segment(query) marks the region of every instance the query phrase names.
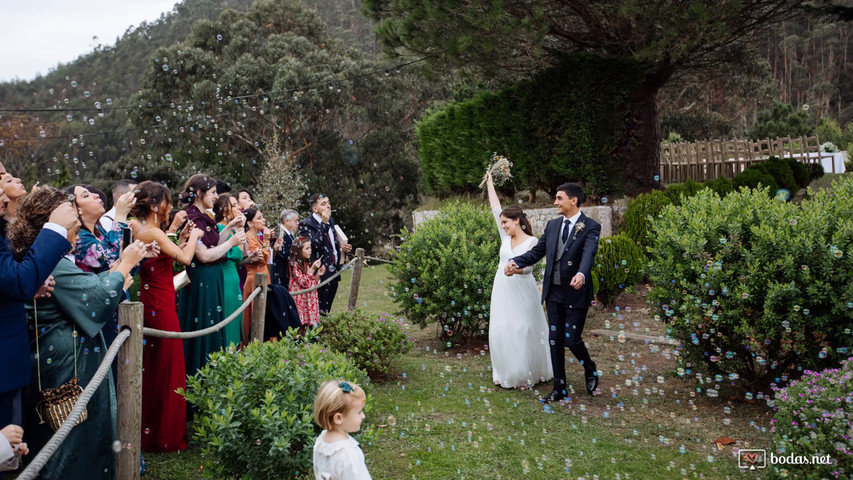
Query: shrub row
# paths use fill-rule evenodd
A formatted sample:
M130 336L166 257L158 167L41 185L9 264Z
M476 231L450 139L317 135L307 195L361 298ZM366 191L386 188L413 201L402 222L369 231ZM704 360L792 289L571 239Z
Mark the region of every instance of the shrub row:
M652 225L650 256L647 272L653 287L648 297L656 313L667 322L672 335L683 343L680 359L686 369L701 368L714 374L717 383L729 382L751 395L768 394L771 386L783 384L806 368L817 369L833 365L846 356L853 324L853 288L850 279L853 265L853 180L846 179L798 204L782 201L768 195L768 189L735 191L721 200L708 189L684 200L679 207L668 205Z

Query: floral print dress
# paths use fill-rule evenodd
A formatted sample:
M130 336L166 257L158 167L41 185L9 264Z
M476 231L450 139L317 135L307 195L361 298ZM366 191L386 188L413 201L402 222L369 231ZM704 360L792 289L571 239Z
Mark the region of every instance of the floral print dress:
M319 303L317 290L293 296L295 302L297 307L297 311L302 325L317 325L319 322ZM297 264L291 264L290 284L289 291L293 292L313 287L319 283L316 276L302 271Z

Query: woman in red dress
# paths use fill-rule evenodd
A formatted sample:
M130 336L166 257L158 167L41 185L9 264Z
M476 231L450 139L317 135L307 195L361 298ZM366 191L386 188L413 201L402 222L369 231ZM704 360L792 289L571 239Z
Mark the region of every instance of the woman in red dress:
M290 259L290 292L311 288L319 283L319 279L325 272L325 266L321 266L321 260L317 259L313 264L309 264L311 253L311 240L305 237L294 240L291 250ZM317 325L319 321L319 309L318 292L314 291L293 296L302 325Z
M135 238L148 242L157 242L161 248L160 256L145 262L140 269L140 300L144 306L144 326L167 331L180 331L173 280L173 261L187 266L194 256L197 242L203 233L190 222L183 228L181 241L186 244L182 249L172 243L164 231L172 203L169 189L161 184L149 180L138 185L135 190L136 202L131 213L135 219L130 222ZM154 338L145 336L143 354L142 450L148 452L172 452L187 449L186 412L186 401L174 390L186 387L186 374L183 341L179 339Z

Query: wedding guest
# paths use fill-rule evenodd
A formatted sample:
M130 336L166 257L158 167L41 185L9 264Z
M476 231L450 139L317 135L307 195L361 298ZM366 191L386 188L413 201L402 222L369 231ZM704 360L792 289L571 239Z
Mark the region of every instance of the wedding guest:
M314 420L323 430L315 442L313 452L313 466L316 480L370 480L371 478L366 466L364 455L357 442L349 434L359 431L363 420L366 395L362 388L351 382L336 380L331 380L323 383L318 390L314 404Z
M247 255L247 242L231 248L222 264L224 288L223 315L229 316L240 308L243 302L243 293L240 286L238 267ZM228 193L224 193L219 197L214 206L215 219L220 232L224 231L231 222L237 223L237 228L244 223L244 218L236 198ZM244 343L243 326L243 313L239 313L223 330L225 346L239 346ZM234 226L229 236L233 234Z
M230 232L237 224L231 224L220 233L213 218L206 213L218 198L215 179L204 174L195 174L187 180L180 198L183 203L190 203L186 209L188 220L203 231L202 237L198 240L194 258L187 270L192 283L180 292L178 316L180 320L181 330L185 332L198 330L220 323L228 314L223 314L224 282L221 263L231 248L245 242L245 233L240 229L229 238ZM187 375L193 375L207 363L210 352L221 350L224 344L223 334L219 332L184 341Z
M156 242L160 247L160 254L155 258L148 260L140 270L140 300L144 306L144 326L161 330L179 332L180 326L177 314L173 281L173 261L185 266L190 264L196 251L198 239L205 233L191 224L183 230L187 233L183 248L174 244L164 232L172 204L170 189L159 183L145 180L135 188L136 202L131 212L134 218L130 223L136 239L149 243ZM186 387L186 373L183 340L151 337L145 336L143 363L142 431L141 450L148 452L172 452L187 449L186 414L186 399L175 391Z
M16 218L20 200L27 194L26 188L23 184L20 178L15 177L11 174L7 172L5 176L5 185L4 189L7 200L6 207L5 217L7 221L11 221Z
M271 254L269 238L265 237L266 221L261 211L255 207L250 207L245 212L245 223L246 237L248 241L248 252L256 259L246 265L247 276L243 291L243 298L247 298L255 288L255 274L262 273L269 276L268 263ZM244 310L243 325L244 344L249 343L252 317L252 306L251 304Z
M134 201L134 193L131 191L124 194L115 201L113 220L111 224L111 230L107 230L98 222L104 214L104 204L102 198L97 194L80 185L67 187L64 191L70 195L74 195L75 201L82 223L82 227L74 250L74 254L77 264L81 269L95 273L99 273L109 269L111 264L117 260L121 249L122 229L127 227L127 218Z
M112 188L111 193L113 205L111 209L107 211L100 219L99 222L103 229L108 232L112 230L112 223L116 220L118 200L121 196L133 191L138 184L135 180L123 179L115 183ZM103 194L100 198L104 199Z
M300 235L308 237L312 244L312 259L320 259L325 269L321 282L335 274L340 266L344 253L349 253L352 248L350 244L340 242L335 229L335 222L331 215L332 211L330 200L326 195L317 193L309 198L312 214L300 222ZM340 277L338 276L319 289L318 293L320 310L320 314L327 314L331 309L334 298L336 294Z
M14 424L20 425L21 388L30 382L29 344L24 303L30 302L43 286L56 265L71 248L71 244L67 241L68 230L78 225L78 217L74 207L66 200L50 212L44 227L35 238L31 247L20 260L14 257L4 238L0 238L0 283L3 287L0 291L0 364L4 372L0 376L0 425ZM5 184L0 184L0 195L2 195Z
M294 240L294 236L298 233L299 223L299 217L297 211L290 209L286 209L281 212L279 226L279 235L274 244L273 249L274 250L270 283L280 285L289 288L290 277L289 274L289 258L292 245Z
M290 276L290 286L289 291L293 292L310 288L316 286L325 272L325 266L321 265L321 260L317 259L311 262L312 252L312 243L307 237L301 237L293 242L289 263L291 267ZM296 304L299 317L302 325L317 325L319 322L320 310L318 296L318 289L310 292L299 294L293 297Z
M252 207L256 207L254 198L250 191L243 189L238 191L237 196L238 203L240 204L241 208L244 212L248 209Z
M146 246L138 241L125 248L112 270L96 274L80 270L71 254L61 259L52 273L56 282L52 296L27 304L27 321L30 329L33 377L24 392L22 404L27 410L24 425L32 452L37 455L54 433L47 423L40 423L35 410L41 400L40 389L60 387L76 375L81 386L88 385L105 356L106 348L101 330L119 305L119 294L132 269L144 258ZM88 418L73 429L40 471L40 479L114 478L115 392L112 377L107 377L91 398L87 406ZM22 199L16 222L10 227L9 240L13 254L20 260L33 245L53 209L68 200L67 194L50 187L38 188ZM80 226L79 222L68 231L68 243L75 245Z

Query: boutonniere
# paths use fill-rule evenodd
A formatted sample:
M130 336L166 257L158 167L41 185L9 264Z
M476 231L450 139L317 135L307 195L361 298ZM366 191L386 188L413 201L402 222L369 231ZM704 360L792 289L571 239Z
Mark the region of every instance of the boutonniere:
M573 238L573 240L576 239L578 233L580 233L585 227L585 223L581 221L580 221L575 224L575 230Z

